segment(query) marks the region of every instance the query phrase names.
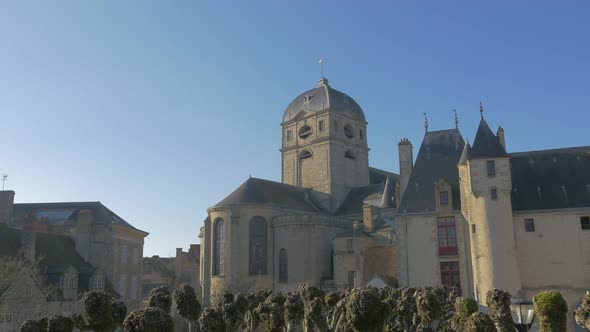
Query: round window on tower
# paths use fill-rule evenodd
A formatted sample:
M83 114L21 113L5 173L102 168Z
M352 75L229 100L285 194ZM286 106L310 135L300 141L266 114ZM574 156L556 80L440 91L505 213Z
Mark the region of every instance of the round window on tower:
M355 137L354 136L354 132L353 129L350 125L346 125L344 128L344 132L346 137L351 138Z
M301 139L305 139L309 137L310 136L312 132L312 128L310 126L306 125L302 127L301 128L298 134Z

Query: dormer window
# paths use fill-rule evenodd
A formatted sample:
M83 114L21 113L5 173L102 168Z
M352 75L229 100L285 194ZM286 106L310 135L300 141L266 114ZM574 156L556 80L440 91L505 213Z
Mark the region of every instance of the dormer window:
M349 101L349 96L345 95L344 94L343 100L344 98L344 103L347 103L348 105Z
M94 290L103 290L104 288L104 276L101 274L95 274L90 280L90 288Z
M309 95L305 95L304 98L304 103L309 103L311 98Z
M61 285L60 285L62 289L77 289L78 278L77 274L64 274L61 279Z
M444 205L444 206L449 205L449 192L447 191L442 191L440 192L439 193L439 201L441 206Z

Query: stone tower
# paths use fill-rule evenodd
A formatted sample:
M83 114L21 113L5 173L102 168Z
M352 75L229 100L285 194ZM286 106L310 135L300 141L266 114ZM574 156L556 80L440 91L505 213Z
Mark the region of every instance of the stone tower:
M521 289L520 274L517 263L513 224L511 197L512 184L509 157L499 137L495 136L482 116L478 130L472 147L466 144L458 164L461 190L461 205L462 211L470 226L474 290L478 301L484 303L487 292L494 288L502 289L514 294Z
M331 87L326 78L321 78L315 88L301 94L291 102L284 113L282 125L282 182L288 184L312 189L323 206L332 211L338 208L350 188L369 184L368 152L366 122L362 109L351 97Z

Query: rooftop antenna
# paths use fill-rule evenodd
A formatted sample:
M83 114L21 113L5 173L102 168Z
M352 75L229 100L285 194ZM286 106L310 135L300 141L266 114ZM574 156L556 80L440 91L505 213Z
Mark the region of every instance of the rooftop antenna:
M319 64L320 62L321 70L321 78L324 78L324 61L323 57L320 57Z
M483 114L483 106L481 100L480 103L480 115L482 120L484 119Z
M423 113L424 117L424 122L425 132L428 132L428 124L427 113Z
M7 179L8 175L6 174L2 174L2 189L3 191L5 187L5 183Z
M453 110L454 114L454 118L455 124L456 129L458 129L458 125L459 121L458 122L458 117L456 109Z

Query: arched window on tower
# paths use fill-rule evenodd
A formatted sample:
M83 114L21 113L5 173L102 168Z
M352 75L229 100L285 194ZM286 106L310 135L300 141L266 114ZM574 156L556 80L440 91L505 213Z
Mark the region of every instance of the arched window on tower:
M250 219L249 230L249 275L267 275L267 222L263 217L257 216Z
M213 244L213 276L224 276L224 248L225 236L224 223L223 219L220 218L215 221L214 225Z
M288 281L288 259L287 250L284 248L282 248L279 253L279 282L282 283L287 283Z

